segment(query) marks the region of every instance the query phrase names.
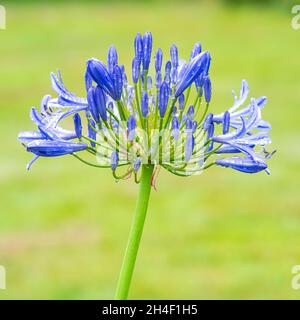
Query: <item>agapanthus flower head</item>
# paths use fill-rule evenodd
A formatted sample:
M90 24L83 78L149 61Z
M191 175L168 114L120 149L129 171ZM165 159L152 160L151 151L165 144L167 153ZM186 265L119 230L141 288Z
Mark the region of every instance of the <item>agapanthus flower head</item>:
M213 165L230 168L241 172L254 173L264 170L269 172L266 162L270 155L264 148L271 142L269 136L270 124L261 118L261 111L266 103L266 97L252 98L246 103L249 93L248 83L243 79L239 96L235 93L232 107L217 115L209 111L212 98L212 86L209 73L211 62L211 56L208 50L202 50L200 43L196 43L187 61L180 59L177 46L171 45L169 54L165 55L163 64L163 53L160 48L156 50L152 59L153 43L152 33L146 32L143 37L139 32L134 41L134 55L131 68L131 76L126 75L124 66L119 64L117 49L113 45L109 48L106 63L94 58L88 59L85 75L86 96L81 99L66 89L60 74L51 73L52 87L57 94L57 99L47 95L41 101L40 112L35 108L30 109L30 117L37 127L37 131L28 131L19 133L19 139L34 156L29 166L39 157L51 157L69 154L85 163L98 167L111 168L116 179L126 178L133 173L137 182L142 165L152 164L164 168L170 172L180 176L187 176L200 173ZM72 116L72 129L62 129L62 120ZM119 173L125 167L125 173ZM151 75L150 70L156 73Z

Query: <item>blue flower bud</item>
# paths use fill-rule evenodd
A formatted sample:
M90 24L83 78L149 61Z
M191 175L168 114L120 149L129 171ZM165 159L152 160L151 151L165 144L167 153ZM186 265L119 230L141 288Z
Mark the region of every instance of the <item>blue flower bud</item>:
M121 65L120 68L122 75L122 77L123 85L127 85L128 81L127 80L127 76L126 74L124 65Z
M156 73L156 79L155 77L156 83L156 88L159 88L161 86L162 80L162 75L160 71Z
M76 135L79 140L82 136L82 127L81 118L79 114L77 113L73 115L74 126Z
M143 70L148 70L149 68L150 61L151 57L152 47L152 35L150 32L146 32L143 38Z
M114 96L113 98L118 101L119 100L121 99L123 87L123 79L122 72L119 66L117 65L114 66L113 74L114 92Z
M88 92L87 98L91 114L94 120L99 124L100 120L99 115L105 121L107 121L106 102L106 97L104 92L99 85L95 87L92 87Z
M107 63L108 61L108 70L112 75L114 68L114 66L118 64L118 57L116 49L114 46L110 46L108 54Z
M190 86L195 79L203 72L205 68L207 63L207 59L209 58L209 54L207 51L199 54L191 60L186 69L179 82L177 89L175 93L175 97L178 97L186 88Z
M188 134L185 143L185 161L188 162L192 156L194 148L195 140L193 135L192 134Z
M223 134L227 134L229 132L230 122L230 114L227 110L224 114L223 121Z
M178 80L178 70L176 69L172 69L171 76L171 78L172 84L176 84Z
M177 68L178 66L178 50L175 44L173 44L170 49L170 52L171 60L173 68Z
M267 164L261 160L249 158L247 158L235 156L236 157L225 158L216 160L216 164L224 167L228 167L233 169L239 171L247 173L256 173L267 169Z
M203 129L206 131L207 131L213 120L213 114L211 113L209 113L205 118L203 125Z
M89 72L87 70L85 73L85 83L86 91L88 91L92 86L92 82L93 80Z
M111 167L113 171L115 171L118 165L119 157L119 156L117 151L113 151L111 154Z
M139 168L140 170L141 163L141 159L142 158L138 157L134 160L133 169L134 167L134 172L138 172Z
M39 156L47 157L51 157L60 156L77 152L87 149L87 145L83 143L78 143L62 141L44 140L36 140L31 142L27 145L27 151L31 152Z
M90 122L88 124L88 137L91 139L96 141L96 125L93 119L90 119ZM96 146L95 142L91 141L90 143L92 147L95 147Z
M95 101L99 109L99 111L100 115L103 120L103 121L107 121L106 104L106 97L104 92L98 85L95 89L95 93L94 98L95 96Z
M162 64L163 54L161 49L159 48L156 53L155 58L155 67L156 73L160 72L161 70Z
M191 119L193 119L194 115L194 106L191 105L188 109L187 113L187 117Z
M138 81L140 73L140 64L137 58L135 57L132 62L132 78L134 83L136 84Z
M200 43L196 43L193 48L191 54L190 58L191 60L199 54L200 54L202 50L201 45Z
M171 123L172 129L172 135L176 141L179 137L179 132L180 134L179 128L180 126L179 121L177 117L173 117L172 120L172 125Z
M202 88L204 84L204 82L205 76L204 78L204 73L202 73L195 81L195 83L197 91L200 89L201 89L200 95L201 97L203 93Z
M214 123L212 122L209 126L207 131L206 140L208 140L212 138L213 138L214 134ZM213 148L214 143L212 140L206 150L208 152L212 150Z
M186 122L185 128L188 130L192 130L193 126L193 123L191 119L189 117L188 119L187 117Z
M172 115L175 116L176 116L177 112L177 108L175 105L172 109Z
M151 91L152 87L152 77L149 75L148 74L147 81L147 90L150 91Z
M179 129L180 124L179 123L178 117L174 116L172 120L172 129Z
M148 117L149 111L149 102L148 95L147 91L143 91L142 95L141 106L141 112L143 117L146 118Z
M185 99L184 94L181 94L178 98L179 106L179 110L183 110L184 108L184 103Z
M135 38L134 44L135 50L135 56L137 59L140 65L141 60L142 62L143 54L143 44L142 37L140 33L138 33Z
M111 77L106 67L102 62L98 60L93 58L94 59L90 59L87 63L87 71L93 80L108 94L114 99L117 100L115 94L113 79Z
M169 61L167 61L165 65L165 74L164 81L169 84L171 81L171 62Z
M209 77L210 76L207 76L204 81L204 85L203 86L204 90L204 94L206 102L209 103L211 99L212 88L211 87L211 81Z
M135 131L136 125L137 127L136 121L133 115L130 115L127 122L128 136L129 141L133 141L133 140L135 136Z
M225 145L223 145L214 152L217 154L221 154L234 153L238 153L242 152L241 149L236 148L235 146L229 145L223 144Z
M258 106L258 107L262 109L265 105L267 101L267 97L263 96L259 97L256 101L256 102Z
M207 140L213 137L214 133L214 123L211 123L208 128L207 133Z
M95 98L95 87L91 87L88 92L87 95L87 99L89 107L90 112L94 120L98 123L100 122L100 118L99 116L100 112L99 111L99 107L97 104L98 101Z
M209 53L208 52L208 57L206 65L204 70L204 74L207 75L209 74L209 72L211 61L211 57Z
M161 119L162 118L163 118L166 112L167 107L168 103L169 95L169 88L166 82L163 82L159 90L158 101L158 106Z

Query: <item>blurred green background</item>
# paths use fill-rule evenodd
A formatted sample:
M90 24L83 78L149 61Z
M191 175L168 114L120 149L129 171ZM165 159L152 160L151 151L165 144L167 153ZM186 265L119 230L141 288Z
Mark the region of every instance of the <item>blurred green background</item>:
M0 30L0 131L1 135L0 182L0 265L5 266L7 274L7 290L0 290L0 299L108 299L113 297L135 203L137 187L132 181L115 183L109 171L84 166L71 157L39 160L28 173L24 168L31 157L16 140L19 131L34 128L28 115L30 105L39 105L41 96L51 92L49 73L60 67L67 87L80 95L84 95L83 75L86 60L93 56L105 60L108 46L114 43L118 49L120 60L130 69L133 50L133 39L137 31L152 31L154 38L154 48L161 47L166 51L172 43L178 44L181 56L187 58L194 43L199 40L213 56L211 72L214 92L212 107L213 112L223 111L232 104L231 89L239 89L241 79L246 78L249 82L252 96L267 95L268 102L262 116L272 123L273 148L279 150L269 163L272 174L248 175L220 168L213 168L198 177L179 178L161 170L158 182L158 192L152 192L149 209L131 290L130 299L167 299L172 298L193 299L300 299L300 292L291 288L291 267L300 263L300 209L299 186L300 134L299 130L300 104L300 30L291 29L291 2L268 2L263 6L255 4L238 5L239 1L211 2L165 2L99 3L95 2L69 3L14 3L6 1L7 30Z

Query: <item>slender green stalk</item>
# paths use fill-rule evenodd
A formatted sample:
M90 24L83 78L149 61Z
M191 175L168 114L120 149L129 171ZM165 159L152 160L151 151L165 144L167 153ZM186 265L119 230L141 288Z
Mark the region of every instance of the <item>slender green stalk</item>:
M115 297L115 299L120 300L126 300L128 296L128 293L130 286L133 272L135 264L137 254L143 230L144 223L146 215L148 204L151 188L151 178L154 167L154 165L142 165L142 172L140 180L140 186L139 193L136 206L136 211L133 219L125 252L117 286Z

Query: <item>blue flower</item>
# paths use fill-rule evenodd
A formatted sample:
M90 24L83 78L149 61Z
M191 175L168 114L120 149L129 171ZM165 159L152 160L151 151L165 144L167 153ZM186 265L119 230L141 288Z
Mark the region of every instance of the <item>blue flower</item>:
M87 145L83 143L78 143L62 141L42 140L37 140L30 142L27 146L27 151L34 153L36 155L46 157L52 157L64 155L84 150L87 148Z
M222 159L218 159L216 160L216 164L220 166L232 168L232 169L247 173L256 173L267 169L267 167L266 163L262 161L256 160L250 158L240 157L235 156L235 157L226 158Z
M181 95L186 88L190 86L201 73L204 72L206 66L210 57L209 53L207 51L201 53L197 55L191 60L182 76L182 77L179 82L175 93L175 97L177 97Z
M249 92L248 83L244 80L242 82L239 99L234 92L234 105L227 111L221 114L213 116L212 120L216 123L222 123L223 127L223 134L214 136L212 140L222 144L216 152L218 154L230 154L241 153L245 155L245 157L233 157L225 159L217 159L216 164L228 167L240 171L251 173L255 173L265 169L269 173L263 154L256 153L254 149L258 146L263 148L271 142L268 131L271 128L261 118L261 110L264 106L266 102L266 97L261 97L257 99L251 98L249 105L238 111L239 107L246 101ZM235 131L229 132L230 126Z
M58 98L51 101L52 105L56 101L59 106L72 106L72 107L76 106L84 108L86 105L86 99L84 98L79 98L68 90L66 88L64 85L60 71L58 71L58 77L53 73L50 74L52 85L53 90L58 94ZM46 97L45 103L50 102L51 98L48 94Z
M180 176L188 176L199 173L214 165L225 167L247 173L256 173L264 170L269 173L267 161L273 153L266 152L266 146L271 143L269 132L272 126L262 118L262 111L267 101L265 96L254 98L247 104L249 89L247 81L243 79L239 95L233 92L234 101L231 107L218 114L211 113L212 86L209 74L211 59L210 53L202 50L200 43L196 43L187 62L179 58L178 47L174 43L170 48L170 60L166 59L163 69L163 51L157 48L153 64L155 74L151 75L152 36L150 32L146 32L143 37L138 33L134 41L134 55L131 68L132 86L124 66L119 63L117 50L113 45L108 49L107 64L94 58L88 59L84 76L85 97L78 97L65 87L60 72L51 74L51 84L58 97L53 98L49 95L44 96L40 104L40 111L34 107L30 109L30 117L36 126L36 130L21 132L17 138L34 156L28 165L28 169L40 157L51 157L71 154L84 163L97 167L111 167L115 178L127 177L133 172L137 181L138 172L142 165L152 163ZM72 128L62 128L62 120L72 117ZM116 171L126 165L125 174L119 176ZM89 161L84 154L93 155L97 164Z

